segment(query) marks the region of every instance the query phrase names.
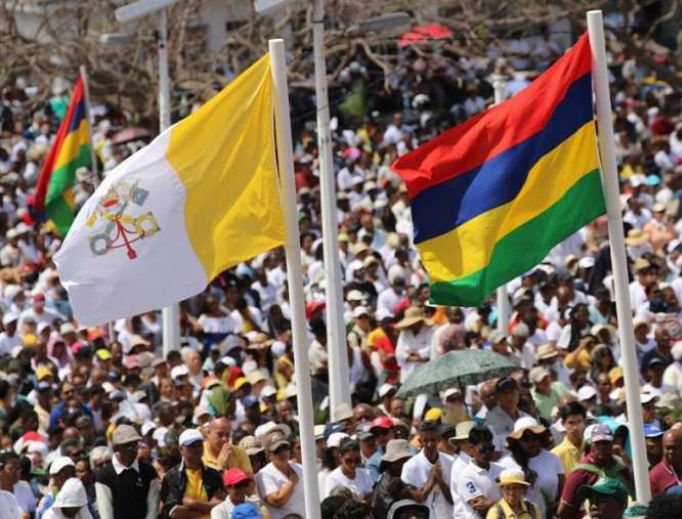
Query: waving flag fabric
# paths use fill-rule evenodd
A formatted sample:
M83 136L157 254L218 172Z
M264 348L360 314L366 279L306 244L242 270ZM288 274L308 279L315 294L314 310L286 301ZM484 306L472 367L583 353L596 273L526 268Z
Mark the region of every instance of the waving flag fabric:
M92 168L90 141L90 125L86 115L86 110L83 81L80 75L74 87L66 116L62 121L55 140L41 170L37 184L34 203L37 211L46 215L54 224L60 235L65 236L74 218L74 197L73 188L76 180L75 173L79 167L85 167Z
M572 49L525 89L509 100L496 106L435 138L394 162L393 169L406 181L414 226L414 241L432 281L431 299L436 304L478 306L497 287L521 274L543 260L551 248L605 211L601 182L592 98L591 56L588 35L584 34Z
M75 315L81 325L96 325L173 304L201 292L212 279L224 270L284 243L285 231L275 164L273 90L269 55L265 55L198 110L162 133L148 145L112 170L81 209L55 259L62 284L67 289Z

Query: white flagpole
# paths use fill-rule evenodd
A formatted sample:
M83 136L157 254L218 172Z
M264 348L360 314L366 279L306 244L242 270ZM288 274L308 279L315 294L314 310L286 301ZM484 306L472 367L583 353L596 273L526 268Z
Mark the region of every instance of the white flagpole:
M497 301L497 330L498 330L506 335L508 332L510 317L509 303L506 283L496 289ZM500 74L495 74L493 78L494 98L494 104L496 105L503 102L506 98L506 87Z
M593 64L593 75L595 91L602 175L607 212L611 256L615 290L619 337L622 348L622 358L624 375L629 432L631 440L633 458L632 463L637 501L647 504L652 499L648 475L648 467L643 426L643 421L631 307L629 295L628 275L619 194L619 186L616 164L611 105L609 90L605 43L601 10L592 10L587 12L587 20Z
M94 148L93 137L93 122L90 111L91 107L87 70L85 65L80 65L80 73L83 83L85 106L85 115L89 125L89 137L91 160L92 165L91 168L93 174L97 181L101 181L98 165Z
M158 61L159 89L158 96L160 133L171 127L170 90L170 82L168 60L167 35L167 10L163 8L158 11ZM162 309L162 346L164 359L169 352L180 348L180 312L179 303L168 305Z
M313 39L318 141L320 172L322 228L326 288L327 344L329 351L329 376L330 416L340 404L351 404L347 348L344 321L340 258L337 240L338 229L335 187L336 183L334 174L329 123L329 106L324 48L324 0L315 0L313 14Z
M286 232L285 248L287 265L287 274L291 312L300 431L301 447L303 463L303 481L297 484L304 484L306 519L320 519L320 502L319 498L314 433L313 407L308 354L308 343L304 311L304 298L299 233L294 185L293 154L284 43L282 39L269 40L269 47L274 86L275 108L275 118L278 166L280 177L280 185L285 214Z

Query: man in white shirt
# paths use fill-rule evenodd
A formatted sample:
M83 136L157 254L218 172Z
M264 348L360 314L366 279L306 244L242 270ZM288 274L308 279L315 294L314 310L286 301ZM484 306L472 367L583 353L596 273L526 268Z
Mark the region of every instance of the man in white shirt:
M3 323L4 331L0 335L0 356L9 355L13 348L18 345L22 344L22 340L16 332L17 328L18 317L16 314L8 313L3 316Z
M457 478L451 478L451 493L456 502L453 519L480 519L486 516L487 512L501 497L500 491L496 481L504 468L491 462L495 447L493 443L493 435L490 430L484 427L474 427L469 433L469 442L471 446L472 458L468 464L458 473Z
M452 458L446 454L438 451L438 444L440 437L437 423L433 421L423 421L420 427L420 437L423 447L421 451L405 463L402 470L401 479L406 483L415 487L418 500L428 506L430 511L430 517L439 518L448 518L452 516L453 510L453 502L450 489Z
M430 348L434 331L433 327L427 324L421 310L416 307L410 307L405 312L404 318L394 326L396 329L401 330L398 339L396 349L396 359L401 369L400 378L401 382L404 382L417 366L429 360Z
M635 262L634 267L634 271L637 278L630 283L629 287L630 295L630 299L633 310L635 310L647 302L646 288L651 284L656 282L656 274L655 269L648 260L639 257Z
M33 303L32 307L28 308L21 313L19 319L19 328L21 329L24 323L28 320L33 320L38 325L42 322L53 326L55 319L64 319L64 316L53 311L45 308L45 295L40 293L33 295Z
M502 451L507 436L513 432L516 420L524 416L530 416L518 408L520 393L518 386L515 380L510 377L502 377L496 384L496 391L498 402L496 406L487 413L485 424L493 434L497 450Z

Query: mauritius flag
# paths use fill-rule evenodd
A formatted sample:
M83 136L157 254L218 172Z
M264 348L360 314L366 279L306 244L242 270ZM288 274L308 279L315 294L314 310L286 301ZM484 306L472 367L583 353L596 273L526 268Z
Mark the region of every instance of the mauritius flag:
M392 168L406 181L414 227L414 241L431 279L431 298L434 303L462 306L479 306L494 289L530 269L543 260L552 247L605 212L593 108L592 83L592 60L588 35L584 34L570 51L526 88L513 97L433 139L395 162Z
M80 167L87 167L92 168L92 160L90 138L90 125L86 115L86 103L82 77L79 76L73 91L67 113L60 126L54 143L44 163L39 176L36 189L34 205L38 213L44 215L53 222L60 235L65 236L74 218L74 196L75 172Z

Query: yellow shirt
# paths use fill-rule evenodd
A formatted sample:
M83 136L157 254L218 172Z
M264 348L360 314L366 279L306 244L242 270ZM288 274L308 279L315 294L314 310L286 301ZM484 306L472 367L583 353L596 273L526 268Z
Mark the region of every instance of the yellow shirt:
M202 469L192 470L188 468L185 468L185 472L187 479L187 484L184 496L193 499L200 501L207 502L209 501L207 493L203 485L202 476ZM205 514L200 516L200 519L210 519L210 514Z
M503 498L489 509L485 519L540 519L540 514L536 505L527 501L522 504L522 512L517 515L511 508Z
M560 460L564 469L565 474L568 475L572 470L580 461L584 453L582 448L578 449L575 445L568 440L568 438L564 438L562 442L550 451L557 456Z
M223 467L218 461L218 457L211 454L207 441L204 444L204 452L202 458L203 464L221 472L225 469L232 468L239 468L247 473L253 473L253 469L249 458L246 452L240 447L233 445L229 446L231 452L227 463Z

